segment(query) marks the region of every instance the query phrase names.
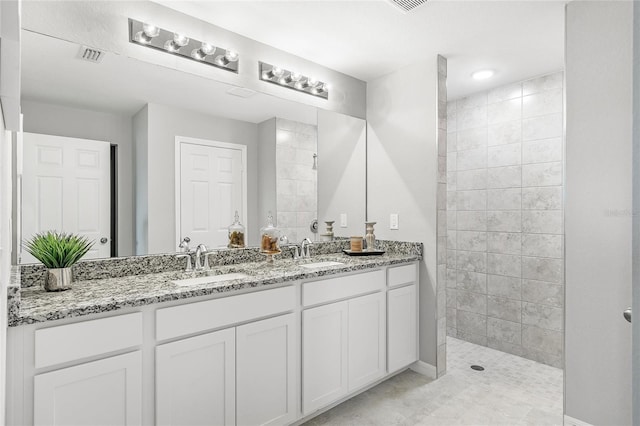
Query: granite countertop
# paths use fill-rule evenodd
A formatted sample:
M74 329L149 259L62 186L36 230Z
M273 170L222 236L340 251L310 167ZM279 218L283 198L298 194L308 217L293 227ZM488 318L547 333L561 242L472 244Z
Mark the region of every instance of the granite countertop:
M312 258L298 261L283 259L276 260L272 266L264 262L253 262L222 266L212 265L210 272L190 272L174 271L110 278L76 281L71 290L60 292L46 292L40 287L10 287L9 296L9 326L17 326L86 315L151 304L248 289L378 267L412 262L421 259L420 255L387 253L381 256L364 256L352 257L339 253L312 256ZM242 272L250 277L221 283L193 285L186 287L170 283L174 280L211 275L227 274L227 273ZM324 261L337 261L345 264L309 269L299 265Z

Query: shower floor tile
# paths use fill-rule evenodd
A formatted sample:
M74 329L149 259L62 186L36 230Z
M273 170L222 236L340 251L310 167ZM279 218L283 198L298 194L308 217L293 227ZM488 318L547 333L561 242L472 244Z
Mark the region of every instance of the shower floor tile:
M563 374L562 370L509 354L449 337L447 341L447 374L437 380L431 380L412 371L404 372L314 418L305 424L309 426L330 425L507 425L563 425ZM481 365L485 371L473 371L470 365Z

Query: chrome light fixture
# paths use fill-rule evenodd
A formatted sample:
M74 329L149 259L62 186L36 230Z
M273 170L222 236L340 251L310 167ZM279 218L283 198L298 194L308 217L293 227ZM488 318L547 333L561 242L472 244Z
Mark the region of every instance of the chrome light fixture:
M328 99L329 93L329 87L327 83L322 82L311 76L305 76L294 71L286 70L277 66L262 62L259 62L259 79L268 82L284 87L326 99Z
M131 43L151 48L226 70L237 73L239 65L239 54L234 51L216 46L209 43L190 38L183 34L170 31L163 29L148 23L144 23L133 19L129 19L129 38Z

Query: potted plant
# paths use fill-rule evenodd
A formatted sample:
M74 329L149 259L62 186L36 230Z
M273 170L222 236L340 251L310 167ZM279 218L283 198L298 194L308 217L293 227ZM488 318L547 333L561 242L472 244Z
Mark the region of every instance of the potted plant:
M27 252L43 263L47 269L47 273L45 279L45 290L50 291L59 291L71 288L72 278L72 271L71 266L81 259L91 248L95 243L82 236L52 231L48 231L44 233L38 233L25 243L25 248Z

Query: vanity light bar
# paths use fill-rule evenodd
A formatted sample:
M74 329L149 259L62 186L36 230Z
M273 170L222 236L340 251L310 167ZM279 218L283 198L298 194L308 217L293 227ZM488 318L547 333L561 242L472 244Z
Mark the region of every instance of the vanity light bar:
M136 44L158 50L229 71L238 73L239 59L238 53L231 50L212 45L212 44L189 38L183 34L177 33L129 18L129 38L130 42Z
M328 84L317 80L312 77L305 76L294 71L289 71L267 63L259 62L259 79L268 82L284 87L326 99L328 99L329 93L329 89Z

